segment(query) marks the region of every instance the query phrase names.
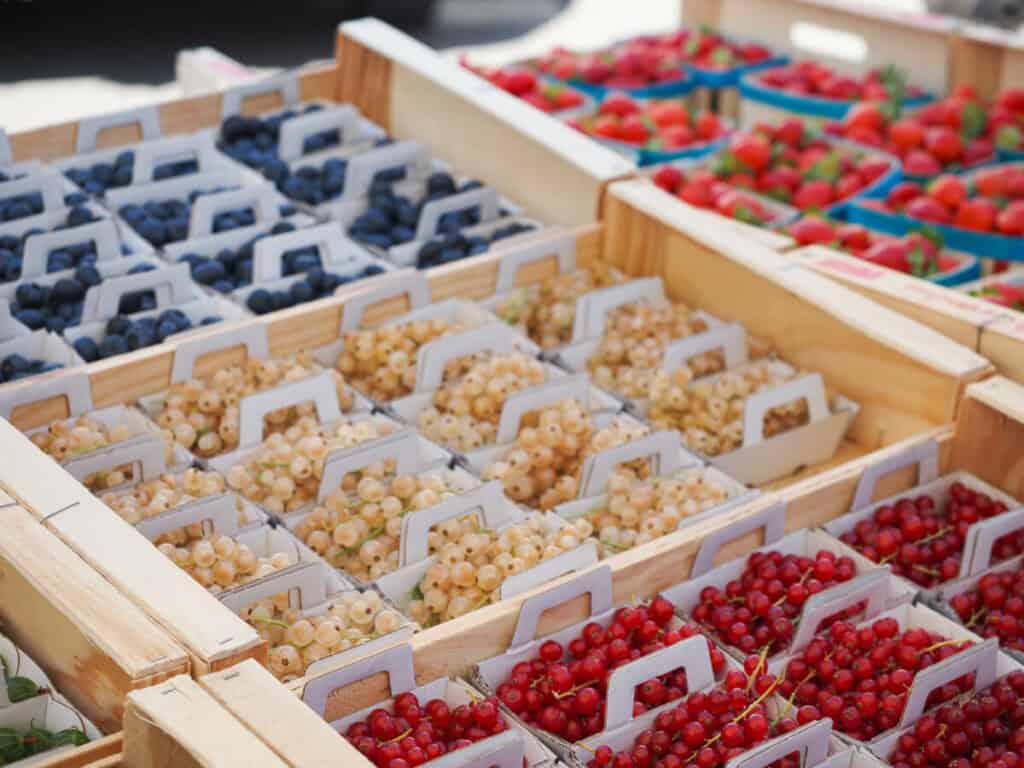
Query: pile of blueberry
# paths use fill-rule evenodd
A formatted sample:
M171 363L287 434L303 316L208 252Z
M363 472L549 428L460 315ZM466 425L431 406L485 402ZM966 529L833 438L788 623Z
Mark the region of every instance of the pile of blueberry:
M20 236L8 235L0 235L0 281L9 282L19 278L22 270L22 258L25 241L32 236L45 233L43 229L33 228ZM94 245L91 241L87 243L69 245L56 249L49 254L47 260L47 272L55 272L80 266L95 264L97 257ZM53 231L75 227L99 220L89 209L80 204L69 209L63 224L54 227ZM128 253L128 248L122 245L122 252Z
M273 183L280 192L289 198L313 206L319 205L340 195L344 189L347 159L331 157L319 165L304 165L293 171L286 162L276 159L269 162L263 168L263 175ZM405 177L406 171L404 167L383 170L375 176L375 180L386 182L398 181ZM391 138L380 138L375 143L376 148L392 143Z
M11 308L12 316L31 330L44 329L57 333L80 324L85 296L89 288L99 284L104 280L94 265L82 265L77 267L73 275L59 280L51 286L28 282L17 286ZM152 290L128 293L122 297L118 310L123 314L131 314L156 308L156 298ZM134 274L155 269L154 264L142 263L132 267L127 274Z
M119 315L107 321L103 338L97 343L93 338L83 337L74 341L73 346L84 361L89 362L104 359L161 343L171 335L189 330L195 327L191 320L179 309L169 309L156 316L145 317L136 319ZM223 318L217 315L203 317L198 325L205 326L220 322Z
M134 150L125 150L116 155L113 162L101 161L88 166L67 169L64 174L80 188L91 195L102 196L108 189L128 186L132 183L135 155ZM198 160L188 159L158 165L153 170L153 181L159 181L199 172Z
M27 358L20 354L15 353L5 357L0 363L0 383L5 383L27 378L43 373L63 368L63 364L50 362L44 360Z
M416 228L423 206L432 201L482 186L481 182L475 180L467 181L460 187L448 172L435 172L426 179L426 193L416 202L393 191L391 178L377 178L371 186L368 209L355 220L349 229L349 235L357 241L382 248L388 248L414 240ZM478 223L480 215L479 206L473 206L462 211L455 211L441 216L438 225L438 233L454 234L464 228Z
M223 248L213 258L190 252L181 256L178 260L188 263L193 280L202 285L208 286L221 293L229 293L236 289L250 285L252 281L254 244L262 238L294 231L295 225L287 221L279 221L266 233L258 235L235 249ZM293 274L304 270L297 269L285 274ZM314 266L319 265L319 259Z
M210 190L191 191L186 199L153 200L142 204L127 204L120 207L119 215L147 241L157 247L188 239L191 206L199 196L225 191L222 187ZM213 232L218 233L253 225L256 221L256 213L251 207L219 213L214 217ZM285 205L280 207L281 216L290 216L296 212L295 206Z
M305 271L303 278L291 284L287 289L273 290L258 288L248 295L246 305L254 314L261 315L266 314L332 295L339 286L384 272L384 268L377 264L369 264L357 272L341 275L325 271L321 266L315 266Z
M475 235L467 237L457 232L426 242L417 253L416 265L417 269L425 269L460 260L464 258L486 252L495 241L535 230L535 225L519 222L513 222L496 229L487 236Z
M300 115L314 113L323 109L322 105L312 104L299 111L290 110L268 117L234 115L227 118L222 124L217 147L230 157L254 169L264 169L275 161L279 161L278 144L281 124ZM303 154L308 154L339 145L342 138L336 128L311 135L304 140Z

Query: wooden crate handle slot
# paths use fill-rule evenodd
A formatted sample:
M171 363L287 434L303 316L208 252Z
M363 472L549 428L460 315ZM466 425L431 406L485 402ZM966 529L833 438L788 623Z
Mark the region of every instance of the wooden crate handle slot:
M0 392L0 416L11 422L14 409L33 404L40 403L55 397L63 397L66 401L69 418L85 414L93 410L93 404L89 375L83 371L68 371L52 378L45 377L25 382L22 386L6 388Z
M300 89L297 75L293 73L288 73L281 75L268 77L253 83L248 83L231 88L222 95L222 118L241 114L245 103L248 99L262 96L277 95L281 98L284 106L294 106L300 102Z
M241 346L246 352L248 358L266 359L270 357L268 333L266 325L257 323L247 323L225 329L215 333L186 339L175 345L171 377L171 384L178 383L194 378L196 364L202 357Z
M552 257L556 259L559 273L568 274L576 270L576 241L572 234L560 227L548 229L551 238L512 248L502 254L498 264L498 271L494 292L499 295L515 288L517 279L522 269L528 265L539 262Z
M370 307L385 301L407 296L410 311L428 306L432 301L429 283L424 273L414 269L409 269L381 276L379 284L355 294L348 298L342 308L341 335L357 331L361 327L366 310Z
M332 693L351 684L364 680L382 672L388 675L389 694L392 698L400 694L413 690L416 685L412 648L407 642L384 649L378 653L364 657L353 663L307 682L302 695L303 701L317 712L321 717L325 716L328 699Z

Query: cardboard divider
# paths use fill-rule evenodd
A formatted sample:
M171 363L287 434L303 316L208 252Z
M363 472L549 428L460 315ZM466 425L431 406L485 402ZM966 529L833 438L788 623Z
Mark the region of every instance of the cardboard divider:
M367 309L381 302L401 297L407 297L410 311L428 306L431 302L430 286L424 274L416 270L405 270L390 274L383 280L348 297L342 310L341 335L352 332L362 328L364 315Z
M999 643L997 639L990 638L974 646L961 651L945 660L919 671L913 681L898 727L905 728L917 721L925 711L927 698L936 690L967 674L974 673L974 691L978 692L992 685L996 681Z
M86 325L111 319L119 314L120 304L125 295L136 292L153 291L158 309L166 309L184 304L196 298L198 290L191 281L188 266L184 263L164 268L112 277L89 289L86 293L83 307L81 325Z
M549 609L570 601L584 594L590 595L590 618L606 613L612 609L612 593L611 589L612 571L608 566L599 566L591 570L586 571L527 598L521 604L512 639L508 649L508 654L518 654L537 639L537 629L541 615Z
M105 130L137 125L143 141L156 139L162 136L158 109L154 106L142 106L118 112L84 118L79 121L76 136L75 148L76 154L97 151L99 135Z
M61 176L49 170L42 170L10 181L0 182L0 200L35 194L39 194L42 201L43 213L59 210L64 207L64 199Z
M873 464L866 468L859 479L851 506L851 511L857 511L872 504L879 480L889 474L903 468L915 465L917 466L918 485L925 485L932 482L938 478L938 464L939 458L937 441L932 440L910 446L905 450Z
M132 467L131 483L148 482L167 472L165 445L154 435L140 435L65 461L62 467L81 483L91 475L112 470L123 465Z
M284 256L287 252L308 247L316 247L323 270L329 272L366 266L377 262L370 254L345 236L340 226L335 223L326 223L260 239L253 246L253 284L284 278Z
M538 347L528 339L512 331L506 326L496 323L478 327L464 332L435 339L421 346L416 356L416 384L413 392L420 393L435 390L442 385L445 369L449 363L464 357L486 353L505 355L518 351L532 356L539 352Z
M239 209L253 209L257 225L270 223L280 218L278 207L279 200L273 187L260 184L199 196L192 205L188 229L189 238L208 236L214 233L214 220L217 215Z
M195 377L195 367L198 360L207 355L241 346L250 358L266 359L270 357L268 333L265 324L245 324L219 329L216 333L206 334L183 340L175 346L171 376L171 384L183 382Z
M417 224L415 240L420 241L431 238L438 233L438 227L441 217L447 214L479 206L481 222L488 222L498 218L498 195L495 189L488 187L480 187L454 194L435 200L431 200L422 207Z
M427 176L433 167L427 147L415 141L400 141L361 153L351 158L346 168L344 188L342 194L342 203L346 205L368 195L374 178L378 173L396 167L407 167L406 181L418 180Z
M766 768L797 751L799 768L815 768L824 762L828 756L830 739L832 732L832 722L828 717L801 726L795 730L769 740L728 761L724 768Z
M606 322L611 311L619 307L634 303L643 302L663 304L667 302L661 277L635 279L623 284L593 291L584 295L577 304L577 320L573 328L572 344L603 335Z
M992 518L978 522L970 527L965 538L963 561L968 563L966 574L961 568L961 577L968 577L981 574L992 566L993 547L997 540L1011 533L1024 530L1024 507L1017 507Z
M239 524L235 496L231 493L223 493L195 499L157 516L141 521L135 525L136 529L148 539L152 541L169 532L197 524L203 524L205 529L208 523L208 534L233 537L239 533Z
M339 132L339 139L342 143L358 128L360 115L354 107L346 106L330 107L314 112L303 114L284 121L280 127L278 142L278 155L284 162L291 162L303 156L304 141L309 137L318 133L334 130Z
M723 323L704 332L670 342L666 347L662 359L662 367L668 371L673 371L688 364L693 358L706 353L721 350L723 354L725 369L730 370L748 362L750 358L746 329L739 323Z
M866 601L865 620L869 620L877 616L888 607L891 573L888 568L883 567L868 572L840 585L835 586L813 595L806 601L801 611L800 622L790 646L795 649L802 649L814 638L825 619L855 606L859 603Z
M66 400L69 418L86 414L94 409L89 378L85 371L69 371L60 376L33 379L30 386L6 387L0 390L0 417L10 421L15 410L36 403L44 402L53 398L60 397Z
M689 575L690 579L700 578L709 573L714 566L714 561L722 547L748 533L759 530L764 530L764 547L773 544L785 535L785 522L786 504L781 501L764 508L755 513L708 534L703 540Z
M553 380L542 384L520 390L508 396L502 408L496 435L496 444L501 445L510 443L516 439L521 426L522 419L527 413L554 405L566 399L575 399L584 407L588 405L590 387L588 378L582 374Z
M272 389L246 396L239 402L239 450L248 450L263 441L264 417L270 412L309 401L314 403L319 423L326 424L338 421L342 416L338 402L335 384L329 372L326 371L294 382L289 382Z
M576 242L569 232L560 227L548 228L546 239L517 247L502 255L498 268L498 273L495 284L494 294L503 294L514 289L521 270L528 265L553 257L557 260L558 273L565 274L573 272L576 268Z
M808 402L809 422L814 423L826 419L830 413L826 399L823 379L820 374L814 373L794 379L766 390L752 394L746 401L744 415L743 448L756 445L766 440L763 433L764 419L770 409L800 400Z
M285 106L293 106L299 103L301 99L298 77L292 72L286 72L280 75L267 77L251 83L247 83L233 87L224 92L221 102L221 118L242 114L247 99L272 94L279 95Z
M598 562L597 546L593 539L586 539L578 547L545 560L522 572L506 577L500 587L500 597L503 601L539 587L544 584L567 575L583 571Z
M331 453L326 457L318 491L318 501L323 502L328 496L341 487L343 479L347 474L359 471L372 464L392 460L395 464L394 474L399 475L415 474L421 467L418 436L415 430L405 429L375 440Z
M64 246L90 243L94 245L97 263L103 263L124 257L121 251L121 238L113 220L108 218L75 227L38 234L26 239L23 250L20 281L43 276L48 273L47 262L50 253Z
M640 459L651 459L653 474L657 476L671 476L685 467L699 465L701 460L684 449L678 432L670 429L654 432L632 441L599 452L588 457L584 462L581 475L579 498L587 498L605 493L610 475L622 464Z
M154 183L158 181L155 177L156 168L165 163L194 159L201 171L212 169L217 165L216 161L217 153L211 138L202 134L195 134L186 136L174 136L140 144L136 147L132 175L132 186Z

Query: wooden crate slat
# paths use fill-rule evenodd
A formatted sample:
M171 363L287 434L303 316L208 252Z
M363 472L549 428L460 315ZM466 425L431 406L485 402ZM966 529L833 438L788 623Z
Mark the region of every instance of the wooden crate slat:
M339 766L369 766L373 765L323 719L277 680L271 673L251 659L229 669L200 678L199 683L209 694L261 739L286 763L297 768L335 768Z
M159 685L129 694L125 717L124 746L121 763L126 768L191 768L196 765L205 768L284 768L287 764L281 760L261 741L190 678L181 676Z
M625 159L474 75L410 37L374 18L341 24L337 49L340 70L338 98L368 109L396 138L413 138L427 145L434 155L453 164L457 170L488 182L532 213L554 223L582 226L597 218L604 185L611 180L632 175L632 165ZM387 109L371 106L385 91L374 91L383 81L389 83ZM375 56L389 59L388 65L373 61Z
M173 676L189 672L189 659L182 648L125 597L22 507L11 506L0 509L4 532L0 539L0 625L13 641L46 670L55 686L89 719L106 732L120 729L124 698L130 690L155 684Z
M979 352L992 361L1001 373L1018 382L1024 382L1024 313L1006 310L1006 314L986 325L981 331Z
M107 768L120 763L123 741L123 735L119 732L94 741L70 751L60 752L36 764L34 768Z
M1024 459L1020 448L1024 443L1024 385L1001 376L968 386L958 417L953 445L953 461L957 467L962 467L1002 489L1019 500L1024 501Z
M139 533L40 450L25 436L7 422L0 420L0 440L8 453L7 461L0 463L0 484L82 558L111 582L177 640L190 654L193 674L201 674L231 665L250 656L263 659L267 646L249 625L220 605L219 601L156 549Z

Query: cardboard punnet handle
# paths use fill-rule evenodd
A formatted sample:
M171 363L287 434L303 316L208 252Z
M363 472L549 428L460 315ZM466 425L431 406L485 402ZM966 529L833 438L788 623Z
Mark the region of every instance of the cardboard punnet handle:
M438 225L442 216L476 206L480 206L480 223L491 222L498 218L498 191L492 187L478 187L427 202L421 210L415 235L417 241L430 239L438 234Z
M827 418L829 411L826 398L823 378L816 372L786 382L748 397L745 405L743 447L747 447L764 442L764 419L767 412L773 408L802 399L807 400L810 424Z
M272 76L253 83L248 83L234 87L225 92L222 99L222 118L240 114L245 100L250 97L278 93L286 106L292 106L300 102L300 89L297 75L293 73L287 73L282 75Z
M197 360L206 355L240 346L244 347L249 358L266 359L270 357L269 339L266 325L258 324L245 324L210 334L184 340L175 345L171 377L171 384L183 382L194 377L194 371Z
M322 424L329 424L339 420L342 416L338 401L336 386L330 372L324 371L316 375L292 382L267 390L243 397L239 405L239 447L250 448L263 440L264 418L267 414L280 409L312 401L316 409L318 422Z
M288 162L296 160L303 156L304 140L315 134L336 129L339 131L339 140L343 143L359 129L359 112L353 107L346 105L310 112L284 121L280 127L278 145L278 154L281 160Z
M253 246L253 283L260 283L278 279L284 276L284 254L300 248L315 247L321 259L322 266L326 269L332 264L338 264L344 260L344 234L339 223L325 223L259 239Z
M383 672L388 675L391 697L413 690L416 686L412 648L407 642L384 649L375 654L364 657L352 663L309 681L303 691L302 700L322 717L325 715L328 698L334 691Z
M408 299L411 311L431 304L431 295L429 283L423 273L413 268L394 273L375 287L359 292L346 300L342 308L341 335L359 330L367 308L380 302L404 296Z
M596 543L593 539L587 539L577 547L541 562L531 568L506 578L500 586L500 599L505 600L540 586L563 576L581 571L597 563L599 558Z
M14 410L21 406L45 401L51 398L64 396L67 401L69 417L80 416L93 410L93 402L91 394L91 386L88 374L82 371L69 371L53 378L41 378L32 380L31 386L8 388L4 391L0 391L0 417L10 420Z
M6 130L0 127L0 167L10 165L12 162L12 154L8 136Z
M236 497L229 493L223 493L196 499L160 515L142 521L136 524L136 529L151 541L168 532L199 523L210 522L213 534L235 536L239 531Z
M674 430L664 430L648 434L643 437L599 452L587 458L583 466L580 499L604 494L610 474L623 463L640 459L650 458L654 462L654 475L671 475L683 467L681 459L683 451L680 433Z
M535 640L540 617L549 609L565 603L585 594L590 594L590 617L607 612L613 607L612 574L609 565L602 565L595 568L582 572L568 580L525 599L521 605L513 636L508 652L515 653Z
M6 340L28 335L31 333L26 327L20 324L12 314L10 308L10 303L8 299L0 299L0 340Z
M791 649L803 649L818 632L821 622L825 619L866 600L868 604L865 617L868 621L886 609L890 583L890 569L887 567L870 571L852 580L813 595L808 599L802 608L800 622L791 644Z
M391 459L395 461L395 475L414 475L419 468L418 437L414 429L405 429L375 440L333 452L326 457L318 491L318 501L322 502L332 493L340 487L346 474L358 471L372 464Z
M522 245L502 254L499 264L494 293L500 294L510 291L515 287L516 279L521 269L530 264L541 261L553 255L557 258L559 272L563 274L573 272L576 267L576 240L561 227L552 229L558 235L539 242L534 242Z
M256 603L283 593L298 595L298 605L292 606L301 609L308 609L326 602L328 594L325 564L312 562L280 570L254 582L221 593L220 600L225 606L237 614Z
M606 321L609 313L616 308L642 301L657 302L665 301L663 282L660 277L634 279L626 283L595 291L585 295L578 304L577 320L574 325L572 342L576 343L603 335Z
M215 148L211 139L200 135L187 135L167 138L139 145L135 152L132 176L132 185L144 184L153 182L156 168L165 163L194 159L200 169L208 169L214 164Z
M937 479L939 471L938 444L933 438L926 442L917 444L866 468L862 474L856 489L850 511L856 511L871 505L877 484L881 478L897 470L914 465L918 465L918 484L923 485Z
M193 296L193 288L187 263L182 262L175 265L132 274L126 274L109 278L87 291L82 312L82 324L104 321L114 317L118 314L121 301L126 294L151 290L155 293L156 308L164 309L187 303Z
M662 367L668 371L673 371L688 364L693 358L699 355L721 349L723 353L726 369L732 369L749 361L749 350L745 328L739 323L728 323L688 337L671 342L666 348L662 358Z
M965 555L961 561L960 578L978 575L989 568L992 562L993 548L997 540L1007 534L1024 529L1024 507L1020 507L972 525L967 532L964 548Z
M425 146L415 141L402 141L357 154L349 160L346 169L342 199L349 200L363 197L368 194L375 176L380 172L391 168L405 166L414 166L423 174L429 171L430 165L429 155ZM410 173L406 176L418 175Z
M215 216L230 211L248 208L254 209L256 219L258 223L267 224L279 218L277 202L273 188L263 185L243 187L227 191L202 195L194 201L191 208L188 234L190 238L213 235L213 225Z
M589 404L590 385L588 377L584 374L577 374L563 377L517 391L507 398L502 409L496 434L496 443L501 444L512 442L518 434L522 418L529 412L553 405L567 399L576 399L585 410Z
M429 556L428 535L431 528L439 523L473 514L478 514L483 526L493 530L501 527L512 520L503 514L507 508L503 503L502 485L500 481L494 480L483 484L466 492L451 496L432 507L412 512L403 517L399 548L399 562L402 567L425 560Z
M605 718L605 730L610 730L624 726L634 718L633 711L636 687L647 680L670 672L681 667L685 669L688 689L695 691L703 690L713 685L714 679L707 639L701 635L697 635L625 664L613 671L608 679Z
M455 360L472 355L488 352L495 354L511 354L527 345L526 341L509 332L508 326L491 323L467 331L429 341L420 348L416 356L416 373L415 392L433 391L442 385L446 365Z
M151 480L166 472L166 456L164 444L157 437L142 435L94 451L86 455L70 459L62 465L67 472L80 482L90 475L124 465L139 466L139 476L132 479L133 484Z
M158 107L150 105L108 114L85 118L79 121L76 136L76 153L94 152L97 148L97 140L100 133L111 128L138 125L143 142L161 137L161 130Z
M122 257L119 233L112 219L105 218L80 226L33 235L27 238L24 245L21 278L23 280L47 275L47 263L49 254L55 250L66 246L92 242L95 247L97 262L106 262Z
M713 569L715 557L724 545L750 532L763 529L764 533L764 546L768 546L785 536L785 524L786 502L780 501L768 506L749 516L737 520L725 527L708 533L705 537L694 561L689 578L695 579L703 576Z
M525 747L523 734L513 728L490 737L453 752L441 756L430 761L430 768L523 768Z
M64 207L64 201L61 177L52 171L43 171L29 174L14 180L0 183L0 200L36 193L41 195L44 212L51 212Z
M818 721L811 722L792 731L772 739L727 762L724 768L767 768L776 762L795 752L800 752L800 768L813 768L824 762L828 755L830 738L832 733L832 721L826 718Z
M975 673L974 688L976 692L989 687L996 681L999 649L997 638L991 638L961 651L943 661L919 671L912 683L898 728L902 729L908 727L919 719L925 710L927 699L933 691L971 672Z

